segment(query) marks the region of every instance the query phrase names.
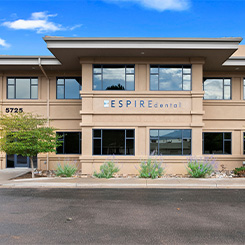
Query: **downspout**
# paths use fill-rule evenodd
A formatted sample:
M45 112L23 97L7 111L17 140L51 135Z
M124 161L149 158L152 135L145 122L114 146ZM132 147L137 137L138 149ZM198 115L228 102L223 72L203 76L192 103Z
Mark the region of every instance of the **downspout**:
M47 126L51 125L50 124L49 118L50 112L50 88L49 90L50 84L50 80L45 71L43 67L42 68L41 59L39 56L38 61L38 63L41 70L45 77L46 77L47 81ZM49 169L49 153L47 153L47 158L46 162L47 168L47 172Z

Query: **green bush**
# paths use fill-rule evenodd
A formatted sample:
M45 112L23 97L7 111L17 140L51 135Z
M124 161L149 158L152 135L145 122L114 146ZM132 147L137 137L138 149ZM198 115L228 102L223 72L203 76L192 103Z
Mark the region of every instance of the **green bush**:
M67 177L71 177L76 173L77 169L77 167L67 164L63 165L65 166L63 167L59 164L57 168L57 171L55 172L56 176Z
M115 173L119 172L119 168L114 165L116 164L112 161L109 161L100 166L100 172L98 173L95 171L93 175L94 176L98 178L112 178Z
M244 167L236 168L234 170L234 174L240 176L245 176L245 167L243 166Z
M191 156L188 160L188 166L187 170L189 175L194 178L204 178L208 175L209 175L214 171L217 166L216 158L212 157L196 158L192 158Z
M139 172L140 175L138 176L141 178L150 178L154 179L158 177L161 177L164 173L164 169L165 168L161 167L162 162L157 160L158 159L152 159L151 157L147 157L149 158L145 161L141 162Z

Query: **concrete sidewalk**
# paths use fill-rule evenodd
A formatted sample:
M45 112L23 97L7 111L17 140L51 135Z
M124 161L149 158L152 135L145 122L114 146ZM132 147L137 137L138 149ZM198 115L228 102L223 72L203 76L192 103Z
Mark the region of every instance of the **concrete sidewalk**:
M3 188L190 188L231 189L245 189L245 178L208 178L204 179L182 178L162 178L153 180L151 179L127 178L102 179L92 178L57 178L46 178L24 179L12 180L0 182L0 187Z
M8 168L4 169L1 169L0 172L0 183L2 183L9 180L25 174L31 172L31 169L29 168Z

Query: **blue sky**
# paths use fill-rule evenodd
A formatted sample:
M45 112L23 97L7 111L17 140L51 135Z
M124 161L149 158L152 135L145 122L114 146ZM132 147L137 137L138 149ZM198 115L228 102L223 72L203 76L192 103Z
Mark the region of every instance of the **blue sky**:
M245 38L245 20L244 16L245 6L245 0L1 0L0 9L0 55L50 55L42 38L46 35L54 36L77 37L241 37Z

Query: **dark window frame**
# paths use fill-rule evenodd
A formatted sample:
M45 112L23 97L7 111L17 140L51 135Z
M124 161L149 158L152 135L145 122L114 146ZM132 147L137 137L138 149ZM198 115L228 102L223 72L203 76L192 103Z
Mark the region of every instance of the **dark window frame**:
M203 80L203 88L204 94L203 99L206 100L216 100L220 101L223 100L227 101L232 100L232 78L230 77L204 77ZM206 78L207 79L221 79L223 80L223 84L222 99L206 99L205 96L205 91L204 86ZM224 95L225 87L230 87L230 99L224 99ZM230 79L230 85L226 85L224 84L225 82L224 80L226 79Z
M182 64L168 65L151 64L150 67L150 77L149 82L150 80L149 86L150 86L149 90L152 91L192 91L192 65L187 64L185 65ZM173 68L178 67L179 65L179 68L182 68L182 89L180 90L160 90L159 87L159 77L160 79L159 72L160 74L159 69L162 68ZM190 80L190 90L184 90L183 87L183 76L185 75L190 75L191 79ZM151 75L158 75L158 89L156 90L151 89ZM151 68L158 68L158 73L151 73ZM184 73L183 70L185 68L190 68L191 70L191 72L189 73Z
M123 90L107 90L109 91L135 91L135 65L133 64L93 64L93 69L92 74L93 78L92 89L94 91L108 91L105 89L103 87L103 70L104 66L111 66L112 69L114 65L116 69L119 65L120 66L124 67L125 71L125 89ZM127 85L126 76L129 75L134 75L134 85L133 90L127 90ZM94 89L94 75L101 75L101 89ZM133 66L134 72L132 73L127 73L126 70L128 67L131 68L133 68L128 66ZM100 66L101 70L101 73L96 73L94 72L94 68L100 68L94 66Z
M124 132L125 136L125 141L124 150L125 154L116 155L119 156L135 156L135 129L93 129L92 132L92 155L95 156L112 156L110 155L103 154L103 131L105 130L109 131L111 130L126 131ZM126 154L127 147L126 146L127 140L134 140L134 154L130 155L131 154ZM101 145L100 154L94 154L94 139L101 140ZM127 137L127 130L133 130L134 132L134 137ZM94 137L94 130L100 130L100 137ZM114 155L116 154L111 154Z
M192 129L150 129L150 131L153 130L157 130L158 132L158 150L157 154L154 155L158 156L162 156L160 155L165 156L188 156L192 155ZM182 154L180 155L167 155L159 154L159 130L181 130L182 140L182 144L181 148ZM191 154L183 154L183 140L186 140L184 139L189 139L191 140L190 153ZM183 136L183 131L186 130L190 130L191 136L190 138L184 137ZM150 148L151 143L151 139L150 132L149 133L149 153L151 156L151 146Z
M243 132L243 155L245 155L245 132Z
M243 78L243 100L245 100L245 78Z
M30 100L28 99L34 100L38 100L39 81L38 77L7 77L7 82L6 97L7 99L20 100ZM16 79L30 79L30 98L16 98ZM14 98L8 98L8 93L9 87L14 87ZM37 98L31 98L32 96L32 91L31 93L32 87L37 87ZM14 79L14 84L9 84L9 79ZM32 79L37 79L37 84L32 84Z
M58 141L63 141L62 147L62 151L63 153L57 153L57 147L56 150L56 155L76 155L80 154L81 156L81 142L82 140L81 135L82 137L82 132L80 131L56 131L56 136L57 134L58 133L63 134L63 137L58 139ZM65 139L64 141L65 137L64 139L65 134L67 134L68 133L79 133L79 153L64 153L65 150Z
M202 135L202 143L203 155L211 155L209 154L216 155L232 155L232 132L203 132ZM222 151L223 153L204 153L205 149L204 148L204 134L206 133L221 133L223 134L222 147ZM225 141L230 142L231 142L231 152L230 154L224 153L225 146L225 142L224 144ZM225 139L225 133L230 133L231 135L230 139Z
M56 77L56 99L59 100L81 100L81 97L80 92L82 88L82 81L81 77L73 76L75 77L70 76L68 77ZM80 85L79 94L79 98L66 98L65 86L66 80L67 79L79 79L81 83ZM63 98L58 98L58 87L63 87L64 89L64 94ZM64 85L60 84L58 84L58 79L64 79Z

